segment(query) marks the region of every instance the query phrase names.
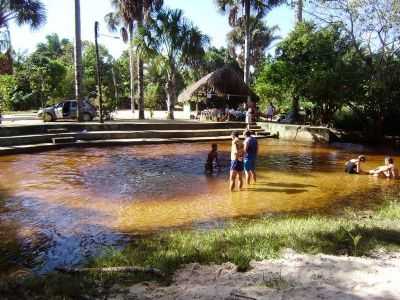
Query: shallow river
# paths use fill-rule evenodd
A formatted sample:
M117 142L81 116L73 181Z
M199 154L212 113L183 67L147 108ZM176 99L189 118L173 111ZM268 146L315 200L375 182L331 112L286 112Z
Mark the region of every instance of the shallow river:
M312 146L293 144L272 140L262 140L260 144L260 158L258 162L258 183L240 192L229 193L227 184L229 142L218 145L225 166L221 172L210 177L204 175L204 164L210 144L180 144L103 148L67 149L37 154L0 157L0 236L1 240L19 241L23 253L30 253L29 264L35 266L35 270L41 272L51 270L56 266L78 264L85 258L96 253L105 246L121 246L135 234L151 232L182 226L193 228L204 228L223 226L223 220L229 218L280 213L326 212L333 213L344 206L364 207L388 195L399 195L399 182L365 176L344 175L344 161L362 152L368 156L365 170L383 164L384 152L354 145Z

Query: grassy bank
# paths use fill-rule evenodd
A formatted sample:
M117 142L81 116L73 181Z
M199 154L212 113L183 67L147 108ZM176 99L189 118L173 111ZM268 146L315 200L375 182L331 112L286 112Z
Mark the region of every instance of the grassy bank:
M92 264L96 266L137 265L157 267L169 275L183 264L197 262L205 264L213 262L218 264L229 261L235 263L239 269L245 271L249 266L250 260L260 260L278 257L281 250L285 248L291 248L299 252L357 256L368 255L371 251L381 248L388 250L400 249L400 202L393 200L388 200L384 205L373 211L357 212L351 209L345 210L341 216L292 216L266 217L250 220L233 221L223 229L207 231L174 231L136 240L120 252L109 248L102 257L96 259Z
M256 219L231 221L225 228L205 231L175 230L137 239L121 251L108 248L101 257L95 258L88 264L93 267L122 266L149 266L159 268L168 275L172 275L180 266L187 263L196 262L204 264L213 263L233 262L243 271L248 270L250 260L259 260L278 257L281 250L285 248L291 248L299 252L358 256L367 255L378 249L383 249L389 251L400 251L400 202L396 199L389 199L381 206L373 210L363 211L345 210L339 216L324 216L318 215L264 217ZM115 282L121 283L125 282L129 283L146 279L143 274L138 276L94 274L75 276L51 274L43 278L26 279L21 281L4 281L0 289L0 294L7 294L11 289L19 291L19 299L26 295L44 294L43 298L51 298L57 295L67 298L77 299L79 295L85 295L89 297L99 296L109 293Z

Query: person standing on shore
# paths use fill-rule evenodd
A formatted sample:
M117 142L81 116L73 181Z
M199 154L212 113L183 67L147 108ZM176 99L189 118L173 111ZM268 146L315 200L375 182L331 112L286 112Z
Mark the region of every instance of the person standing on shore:
M237 131L233 131L231 137L232 137L231 156L230 179L230 191L233 191L235 189L236 181L236 177L238 177L239 184L239 188L241 189L243 185L243 145L239 138L239 134Z
M250 130L246 130L244 133L245 138L244 145L244 168L246 179L247 185L251 185L251 182L256 183L256 160L258 153L258 144L257 139L253 136L252 135Z

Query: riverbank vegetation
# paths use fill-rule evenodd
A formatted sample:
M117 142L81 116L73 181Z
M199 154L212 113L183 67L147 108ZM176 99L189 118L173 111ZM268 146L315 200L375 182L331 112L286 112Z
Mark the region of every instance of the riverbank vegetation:
M294 112L294 121L333 126L347 130L361 130L373 140L381 139L384 134L395 135L399 134L400 66L398 34L400 30L398 1L386 0L376 1L368 0L355 3L348 0L306 2L307 16L304 20L301 13L297 12L297 26L284 38L280 38L278 27L265 25L271 10L276 7L282 5L282 1L216 1L215 9L227 14L232 31L227 34L227 47L217 49L210 46L208 37L179 10L169 9L159 1L137 1L131 5L129 1L112 1L115 10L104 17L112 30L125 28L123 39L128 41L127 50L118 58L112 57L105 46L100 47L100 64L106 110L138 106L142 112L144 99L144 108L152 110L169 108L171 112L177 95L188 85L218 68L228 65L244 76L260 98L259 106L264 110L269 102L275 103L281 113ZM52 33L30 54L8 51L7 55L12 57L11 73L0 75L0 97L4 110L22 110L33 109L74 97L73 43ZM85 95L96 97L96 71L95 48L93 42L85 41L83 45L83 83ZM171 31L162 28L180 28L194 34L167 36ZM183 43L182 36L191 38L196 51L180 47ZM9 45L10 35L0 35L1 45ZM41 22L33 23L34 27L43 23L45 11L40 7L39 15ZM163 48L184 50L166 54ZM298 10L304 9L300 0ZM169 41L165 46L158 41ZM0 26L7 28L7 21Z
M193 230L179 229L157 234L135 238L128 246L121 250L107 248L100 257L92 258L88 266L97 268L114 266L137 266L159 268L166 276L162 278L141 274L124 274L118 273L108 274L97 272L84 275L72 275L53 273L43 277L32 277L2 280L0 287L0 294L9 295L11 299L18 299L40 295L43 299L58 296L72 299L99 296L112 292L116 283L120 285L129 284L145 280L156 280L167 284L175 271L185 264L195 262L203 264L233 262L241 272L248 270L250 261L277 258L283 249L290 248L298 252L313 254L322 253L335 255L366 256L372 255L380 251L400 251L400 245L400 201L396 199L386 199L383 204L371 209L359 211L349 208L336 215L326 215L310 214L295 216L266 216L258 218L228 221L223 228L210 230Z

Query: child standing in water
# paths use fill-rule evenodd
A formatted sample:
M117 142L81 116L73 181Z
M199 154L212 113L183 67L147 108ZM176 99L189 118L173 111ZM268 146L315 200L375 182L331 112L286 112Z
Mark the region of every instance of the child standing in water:
M361 163L365 162L366 160L365 156L364 155L360 155L357 159L352 159L346 162L345 167L345 172L351 174L362 174L363 172L361 168Z
M208 154L207 160L205 166L205 170L207 174L212 174L213 172L213 162L215 161L217 168L220 168L220 165L218 157L218 148L217 144L212 144L211 146L211 150Z
M243 162L243 144L240 140L239 137L239 133L236 131L234 131L231 136L232 137L231 156L230 180L230 191L233 191L235 188L236 177L238 177L239 184L239 188L242 188L243 184L243 171L244 167Z
M377 177L382 176L386 178L396 179L398 176L398 171L394 164L394 162L393 158L389 157L386 157L385 160L385 165L381 166L369 171L369 174Z

